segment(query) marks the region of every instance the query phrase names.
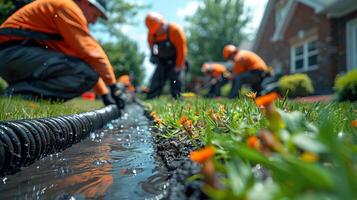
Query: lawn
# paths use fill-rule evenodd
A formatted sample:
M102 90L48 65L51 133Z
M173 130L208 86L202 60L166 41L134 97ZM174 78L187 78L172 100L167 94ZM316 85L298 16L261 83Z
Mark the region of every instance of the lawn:
M284 99L273 101L266 99L262 101L248 97L241 100L210 100L191 97L183 101L178 101L167 98L161 98L145 102L152 112L150 114L160 132L156 137L166 139L175 137L182 141L190 141L195 148L188 157L198 165L202 167L200 174L194 174L186 181L203 181L202 191L214 199L353 199L357 194L357 160L356 153L357 129L353 123L357 118L357 105L353 103L299 103ZM0 120L8 120L45 117L63 115L83 112L99 108L103 106L100 101L88 101L77 99L64 103L52 103L44 101L33 102L17 98L0 98Z
M175 101L163 98L147 102L149 107L154 112L150 114L161 132L158 137L165 138L177 137L181 140L190 140L197 150L188 155L192 161L202 166L201 174L192 175L188 180L202 180L204 184L202 190L213 199L352 199L357 195L357 162L356 153L357 129L353 123L357 118L357 105L353 103L299 103L288 100L278 100L274 102L257 100L260 106L256 105L254 99L247 98L242 100L217 100L191 99L183 101Z
M39 118L44 117L57 116L69 114L79 113L103 107L102 101L93 101L83 100L79 98L63 103L53 103L46 101L31 101L22 99L17 97L7 98L2 97L0 100L0 120L11 120L20 119Z

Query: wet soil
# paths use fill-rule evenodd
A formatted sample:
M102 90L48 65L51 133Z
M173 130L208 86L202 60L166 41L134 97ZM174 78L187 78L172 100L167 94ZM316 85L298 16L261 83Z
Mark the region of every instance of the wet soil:
M168 166L172 165L170 169L176 168L182 164L178 163L174 165L167 161L163 164L160 157L156 156L156 150L155 150L150 127L151 123L143 114L143 109L136 105L129 105L120 119L111 122L102 130L91 133L90 137L60 153L54 154L37 161L29 167L25 167L18 173L4 177L0 181L0 199L69 199L73 200L78 199L161 199L165 197L168 190L168 177L170 177L169 184L174 186L171 193L176 194L176 190L182 189L170 180L177 176L177 179L183 178L183 175L176 175L171 169L169 174L164 166ZM164 149L164 145L157 148ZM182 199L177 193L178 199Z
M152 132L153 134L156 146L156 152L158 156L162 159L167 169L168 173L168 186L166 194L165 199L175 200L180 199L209 199L201 190L203 183L201 180L189 181L188 180L191 176L200 173L200 166L194 163L190 160L188 156L191 151L195 150L199 147L202 146L198 140L194 141L195 144L183 135L182 134L179 140L179 137L167 138L160 137L160 135L166 131L165 129L159 130L161 129L153 128ZM152 120L152 119L149 115L149 110L145 113L147 117Z

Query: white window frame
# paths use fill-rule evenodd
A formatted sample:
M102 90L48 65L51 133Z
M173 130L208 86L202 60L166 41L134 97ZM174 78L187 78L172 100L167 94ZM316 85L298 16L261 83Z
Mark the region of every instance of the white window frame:
M308 60L310 56L319 55L319 51L317 46L314 51L310 52L308 52L308 45L310 42L317 41L318 43L317 36L312 36L314 37L310 37L291 45L290 52L290 56L291 70L290 68L291 73L304 72L310 71L318 69L318 61L317 64L312 66L308 66ZM295 51L298 46L303 46L303 68L301 69L296 69L296 56Z
M355 60L357 59L356 57L357 47L357 33L352 32L355 31L357 24L357 18L354 19L349 21L348 21L346 25L346 42L347 64L347 70L349 71L354 69L357 68L357 64Z

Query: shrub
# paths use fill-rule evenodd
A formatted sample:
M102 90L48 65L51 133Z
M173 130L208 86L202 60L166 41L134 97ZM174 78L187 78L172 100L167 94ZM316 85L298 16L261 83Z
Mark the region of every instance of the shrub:
M343 76L338 76L335 82L334 88L337 94L339 102L340 101L347 101L345 100L356 101L357 99L357 69L351 71L350 72Z
M7 84L5 80L3 80L0 76L0 94L3 93L7 86Z
M313 93L314 89L310 78L305 74L294 74L292 75L288 75L281 78L280 78L278 83L280 91L281 91L282 95L286 95L286 93L288 97L294 97L307 96Z

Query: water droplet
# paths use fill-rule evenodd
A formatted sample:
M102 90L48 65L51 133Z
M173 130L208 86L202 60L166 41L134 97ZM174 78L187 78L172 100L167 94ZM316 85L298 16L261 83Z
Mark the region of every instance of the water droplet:
M175 83L176 83L176 79L175 81L172 82Z
M6 184L7 179L9 178L5 177L2 179L3 184Z

